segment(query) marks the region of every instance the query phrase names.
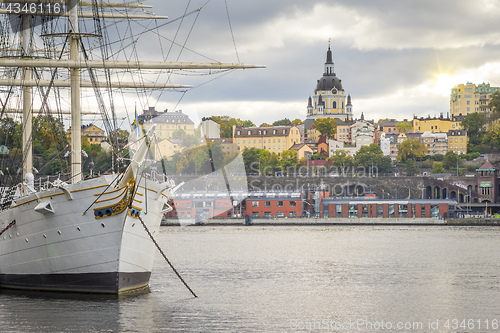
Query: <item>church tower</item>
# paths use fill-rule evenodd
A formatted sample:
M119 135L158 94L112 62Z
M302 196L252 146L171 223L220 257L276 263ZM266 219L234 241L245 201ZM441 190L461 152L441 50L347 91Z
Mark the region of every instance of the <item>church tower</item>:
M352 105L350 95L347 98L347 103L344 89L342 85L342 80L336 76L330 43L329 41L326 57L326 61L324 65L324 72L321 78L317 82L312 99L310 96L308 102L306 124L308 123L312 124L316 118L333 118L343 120L348 120L352 119Z

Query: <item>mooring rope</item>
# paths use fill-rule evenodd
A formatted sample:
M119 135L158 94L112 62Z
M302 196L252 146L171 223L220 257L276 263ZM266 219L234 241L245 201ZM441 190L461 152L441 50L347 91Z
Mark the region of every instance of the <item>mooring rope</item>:
M155 245L163 257L174 272L177 276L191 293L196 299L198 297L197 296L194 292L188 285L175 268L166 256L159 245L156 241L152 235L144 222L140 216L138 216L139 219L144 228Z

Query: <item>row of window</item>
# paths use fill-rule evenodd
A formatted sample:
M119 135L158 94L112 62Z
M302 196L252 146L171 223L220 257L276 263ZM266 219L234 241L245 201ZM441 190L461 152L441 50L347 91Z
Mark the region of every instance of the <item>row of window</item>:
M268 131L269 130L258 130L258 135L266 135ZM299 130L297 129L293 130L290 130L290 134L299 134ZM278 134L278 130L274 129L272 130L272 134ZM237 135L242 135L242 132L246 132L244 131L238 130L237 133ZM247 134L248 135L252 135L252 131L248 129ZM286 134L286 129L282 129L282 134ZM269 132L271 131L270 129Z
M241 140L244 145L246 142L246 140L244 139L242 140ZM248 142L249 144L252 143L252 140L250 139L248 139ZM254 143L257 143L257 139L253 139L253 144ZM271 143L271 139L267 139L267 143ZM276 143L276 139L272 139L274 144L275 143ZM277 141L279 143L282 141L280 141L281 139L278 138ZM258 143L261 143L261 139L258 139ZM263 139L263 143L266 143L266 139ZM286 139L282 139L283 142L285 143L286 141ZM239 138L237 141L238 145L240 142Z
M273 217L271 212L267 211L268 212L264 212L264 217L269 218ZM284 212L280 211L278 211L276 215L276 217L285 217L285 216ZM289 217L295 217L297 216L295 211L291 211L293 212L289 212ZM252 212L252 217L256 218L259 217L259 212Z
M411 210L412 211L408 212L408 206L404 204L398 204L398 216L395 216L395 204L388 204L388 212L389 218L394 218L396 217L401 218L416 217L416 205L411 205ZM376 215L374 213L371 208L367 204L363 204L361 208L361 217L383 218L383 205L377 204ZM358 218L358 204L348 205L348 218ZM333 217L342 218L342 205L336 205L336 209L335 216L329 216L328 210L328 206L325 206L324 211L324 217ZM431 217L439 217L439 205L431 205ZM421 205L421 209L420 216L425 217L426 215L425 205Z
M296 207L297 204L296 201L286 201L289 203L289 207ZM272 205L272 201L265 201L264 203L264 207L271 207ZM260 201L252 201L252 207L259 207ZM284 207L284 201L275 201L277 202L276 206L279 207Z

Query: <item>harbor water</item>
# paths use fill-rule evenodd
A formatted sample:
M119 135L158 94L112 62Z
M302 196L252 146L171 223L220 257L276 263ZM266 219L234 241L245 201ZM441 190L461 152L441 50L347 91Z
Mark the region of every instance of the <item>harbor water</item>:
M500 332L500 227L398 226L201 226L196 227L162 227L157 240L168 257L199 298L194 298L178 279L161 256L157 255L148 293L118 297L82 295L0 292L0 328L2 332L298 332L321 331L344 332Z

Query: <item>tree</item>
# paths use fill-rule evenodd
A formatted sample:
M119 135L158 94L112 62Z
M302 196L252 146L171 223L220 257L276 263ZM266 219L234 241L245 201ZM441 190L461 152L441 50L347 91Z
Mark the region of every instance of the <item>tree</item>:
M407 176L413 176L418 173L419 170L416 164L414 159L408 159L406 162L405 166L405 170L407 174Z
M488 145L492 148L500 148L500 125L496 125L496 126L488 130L485 134L483 138L483 143Z
M398 122L395 126L399 133L407 133L411 132L411 131L413 127L411 123L406 121L401 121L403 122Z
M487 123L487 119L485 115L481 113L475 112L467 115L461 123L462 127L466 130L469 138L469 144L468 149L473 151L476 146L480 145L483 134L483 126Z
M445 168L444 170L443 166L441 162L434 162L432 166L432 173L434 174L438 174L445 173Z
M254 123L249 120L242 120L238 118L234 118L227 116L211 116L212 120L219 124L221 133L220 134L221 138L232 138L233 134L233 126L254 127Z
M489 103L488 106L492 112L490 118L490 122L491 122L500 118L500 92L497 91L493 93Z
M416 139L407 139L398 146L397 161L405 163L409 159L415 159L413 160L422 159L426 155L427 149L423 143Z
M292 124L292 122L287 118L283 118L285 119L275 121L273 124L273 126L291 126Z
M67 144L67 138L64 129L64 124L60 120L55 118L51 116L43 116L41 115L33 119L33 138L38 139L41 144L47 149L51 147L56 147L60 149L64 148Z
M273 126L267 123L261 123L259 127L271 127Z
M194 156L195 172L195 173L202 172L202 173L207 170L203 170L207 167L207 161L209 161L209 159L208 152L204 149L198 149Z
M303 121L297 118L298 119L293 120L292 123L292 124L297 126L303 124Z
M335 168L337 168L339 175L340 173L344 174L348 167L349 167L354 164L354 159L347 151L343 150L338 150L333 153L333 155L327 160L330 161Z
M130 134L128 131L121 129L118 129L111 131L107 138L108 142L114 142L116 141L120 143L127 143L130 136Z
M329 118L317 118L311 126L311 128L316 130L320 133L322 137L326 136L332 138L335 136L337 129L337 120L333 118L327 117Z
M285 172L288 167L297 167L298 163L297 151L293 150L287 150L282 152L281 157L279 164L283 169Z
M245 167L246 172L247 174L258 173L259 171L259 149L257 148L251 147L243 150L242 155Z
M392 165L390 159L390 157L384 156L382 151L379 145L375 144L371 144L368 146L362 146L358 151L354 157L354 164L359 167L363 167L367 171L366 174L374 174L375 172L384 173L388 173L392 171ZM375 169L372 169L372 165Z
M456 169L457 165L457 163L460 163L461 161L458 155L452 151L448 151L444 156L443 161L443 167L448 170L452 169Z

